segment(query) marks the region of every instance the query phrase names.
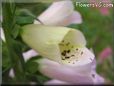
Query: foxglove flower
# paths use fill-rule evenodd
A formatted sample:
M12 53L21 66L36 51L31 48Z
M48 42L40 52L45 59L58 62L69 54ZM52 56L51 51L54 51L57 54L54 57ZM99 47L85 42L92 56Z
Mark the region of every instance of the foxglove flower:
M21 33L23 41L29 45L29 46L35 50L41 55L50 59L51 60L58 62L62 64L71 65L69 66L84 65L89 63L94 59L94 55L85 47L86 43L86 41L83 35L79 30L67 28L65 27L61 27L47 26L35 24L31 24L33 25L27 25L23 27Z
M68 83L69 84L96 84L103 83L103 78L98 75L95 71L95 67L96 67L94 59L94 55L91 51L86 48L86 41L83 35L79 30L63 27L47 26L35 24L31 24L33 25L27 25L23 27L22 26L21 34L23 41L27 44L32 48L38 52L39 54L48 59L42 59L37 61L39 65L40 64L39 68L40 72L41 72L45 75L51 78L57 79L66 84Z
M45 25L49 25L62 26L66 26L74 23L75 24L79 24L83 21L82 20L80 13L76 11L74 11L74 7L72 1L68 0L61 0L63 1L52 2L54 3L50 6L49 7L49 8L45 10L47 11L45 11L39 16L38 17L39 20ZM41 23L37 21L33 22L36 24L40 24Z

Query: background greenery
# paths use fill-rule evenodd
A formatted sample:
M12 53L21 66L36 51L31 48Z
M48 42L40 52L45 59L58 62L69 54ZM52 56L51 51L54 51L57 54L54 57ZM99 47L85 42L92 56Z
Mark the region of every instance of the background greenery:
M17 84L27 83L27 84L33 81L33 82L37 82L38 84L42 84L46 81L50 79L49 78L41 74L38 70L38 64L34 63L33 61L37 59L42 58L41 56L37 56L36 58L32 58L26 62L25 63L22 54L22 52L26 51L30 49L27 45L23 43L19 34L19 28L24 25L33 23L34 19L44 11L50 4L51 3L42 3L38 2L40 3L4 3L2 4L3 16L2 28L4 29L6 39L6 43L2 41L2 70L3 68L2 75L3 79L2 83L5 84L7 83L12 84L19 83ZM101 15L101 14L98 10L98 9L93 8L89 8L75 7L75 10L79 11L81 14L83 19L83 23L79 25L78 25L73 24L67 27L70 27L75 28L81 30L84 34L87 40L88 48L93 48L94 52L98 61L98 56L101 51L108 46L114 47L113 46L113 31L114 33L112 26L114 22L113 19L113 10L111 7L110 11L110 15L106 16ZM98 64L97 68L97 72L103 76L107 81L106 83L113 83L114 81L114 73L113 75L114 69L114 57L113 59L111 55L110 58L111 59L108 59L101 64ZM14 68L14 71L16 76L13 78L9 77L9 72L11 68Z

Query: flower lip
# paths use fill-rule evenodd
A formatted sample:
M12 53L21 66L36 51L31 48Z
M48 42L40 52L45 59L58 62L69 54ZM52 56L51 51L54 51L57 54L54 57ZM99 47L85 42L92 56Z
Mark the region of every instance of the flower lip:
M82 66L74 67L70 67L59 64L56 62L46 59L43 59L37 62L40 63L40 72L49 77L52 78L64 81L69 83L76 84L103 84L104 81L102 77L101 77L96 73L94 69L90 69L90 65L91 66L94 64L90 64Z
M79 66L84 65L90 63L94 60L94 55L85 47L74 46L72 49L72 45L69 44L69 46L64 45L60 45L61 55L62 64L70 66ZM71 49L70 47L71 45Z

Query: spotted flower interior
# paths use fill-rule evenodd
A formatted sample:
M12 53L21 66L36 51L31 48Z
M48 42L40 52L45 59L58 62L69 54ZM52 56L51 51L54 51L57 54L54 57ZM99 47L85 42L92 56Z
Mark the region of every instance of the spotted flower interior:
M60 48L61 56L62 63L65 64L71 65L76 64L81 64L79 63L83 61L85 64L88 60L88 62L93 61L93 56L91 52L86 48L84 47L80 47L73 45L69 42L65 42L63 39L62 43L59 44ZM86 52L90 52L90 54L88 57L88 53Z
M91 51L90 53L90 49L89 51L85 46L77 44L75 44L74 39L72 40L69 35L73 34L72 35L74 34L71 32L70 33L66 35L59 45L60 50L61 54L61 58L62 62L61 60L62 64L74 66L75 65L81 65L82 63L85 64L88 62L92 62L94 58L94 56Z

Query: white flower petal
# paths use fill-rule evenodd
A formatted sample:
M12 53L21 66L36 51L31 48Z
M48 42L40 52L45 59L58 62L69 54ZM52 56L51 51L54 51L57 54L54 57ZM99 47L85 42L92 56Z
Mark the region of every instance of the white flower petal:
M82 22L82 18L80 13L76 11L75 10L72 14L72 15L69 16L60 22L59 25L63 26L67 26L71 24L81 24Z
M72 15L69 19L70 19L71 23L75 24L79 24L82 23L82 19L81 15L78 11L74 11Z
M46 59L42 61L41 60L39 61L41 65L40 66L40 71L45 75L51 78L52 78L64 81L69 83L76 84L90 84L94 83L92 77L89 75L85 73L82 74L82 73L78 71L77 72L75 68L75 70L71 69L73 70L70 69L72 68L66 67L57 63L53 61L47 60Z
M68 16L72 15L74 8L73 7L73 3L69 0L64 0L62 1L54 2L48 9L41 14L38 18L42 23L43 21L43 24L48 25L59 25L61 21L68 17ZM33 23L37 24L38 23L39 25L39 22L36 21Z
M2 36L0 36L3 41L5 42L5 37L4 32L2 28L0 28L0 35Z
M13 78L15 77L14 70L12 69L10 69L9 74L10 77Z
M90 63L85 65L81 65L73 67L65 66L67 65L62 65L54 61L52 61L48 59L44 58L46 59L42 58L44 59L39 59L41 60L37 61L39 64L44 65L56 67L62 67L62 66L66 68L68 68L72 70L77 72L82 73L84 74L89 72L89 74L91 70L93 70L92 66L96 64L93 64L93 62Z
M23 53L24 60L26 61L33 57L38 55L38 54L35 50L31 49L32 50L29 50Z
M68 67L70 68L74 71L76 71L83 75L84 73L84 75L87 74L88 75L92 72L90 71L95 71L96 67L96 61L94 57L94 60L90 63L83 65L81 65L73 67Z

